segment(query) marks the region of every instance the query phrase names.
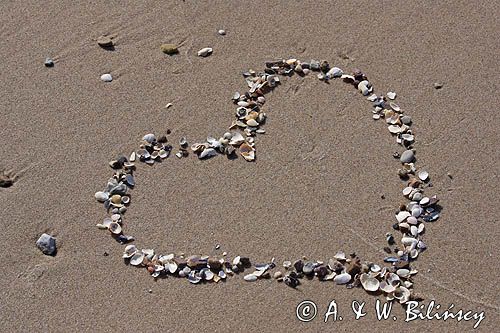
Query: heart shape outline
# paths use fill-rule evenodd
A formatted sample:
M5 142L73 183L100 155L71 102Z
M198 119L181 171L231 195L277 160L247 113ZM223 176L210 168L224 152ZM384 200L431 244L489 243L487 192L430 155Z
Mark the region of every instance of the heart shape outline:
M265 94L280 85L280 76L306 75L316 71L319 79L327 82L334 79L340 79L354 86L374 104L373 119L385 119L390 133L396 136L396 142L407 149L398 157L403 167L398 173L401 178L409 177L408 185L403 189L403 194L410 202L405 206L400 206L393 228L402 233L401 244L404 248L393 256L386 256L383 261L392 265L382 267L374 263L362 264L360 258L354 255L349 258L339 251L325 266L323 262L307 262L297 261L284 263L288 275L279 278L289 286L296 288L304 275L316 276L321 280L333 280L338 284L345 284L349 287L360 286L368 292L383 292L389 301L397 299L401 304L411 300L413 283L410 278L418 272L412 269L410 264L427 247L422 238L426 222L438 220L441 209L436 196L428 197L423 196L424 186L429 179L428 173L422 169L416 174L414 149L410 149L415 141L411 128L411 118L404 116L399 105L373 93L374 87L360 70L354 70L351 76L337 67L330 68L328 62L313 60L309 63L294 59L267 61L264 72L247 71L243 74L250 90L242 95L236 92L232 99L237 106L236 117L229 129L242 128L246 138L240 132L226 133L218 140L208 136L206 143L194 143L190 148L201 160L221 154L232 156L237 149L246 161L255 161L256 153L254 135L265 133L261 126L265 124L266 114L259 109L266 102ZM134 151L129 159L123 157L110 163L111 168L118 170L108 182L106 189L95 194L97 200L104 203L105 208L112 213L111 217L105 218L103 223L96 225L102 229L107 229L116 240L122 244L132 242L134 238L123 234L122 224L124 215L130 202L127 190L135 186L133 175L136 160L150 164L168 157L172 149L163 138L157 139L153 133L143 136L143 143L138 151ZM205 256L177 257L173 254L159 256L151 249L138 250L135 246L128 244L125 248L123 257L128 264L147 268L148 272L155 278L167 275L187 277L190 282L195 284L205 280L218 282L251 266L250 258L238 256L231 261ZM255 264L256 271L243 277L247 281L254 281L266 276L276 265L273 258L268 264ZM176 155L180 158L187 155L187 142L183 137L179 142L180 150ZM396 94L390 91L386 96L391 100L396 99ZM395 245L394 236L387 236L389 245Z

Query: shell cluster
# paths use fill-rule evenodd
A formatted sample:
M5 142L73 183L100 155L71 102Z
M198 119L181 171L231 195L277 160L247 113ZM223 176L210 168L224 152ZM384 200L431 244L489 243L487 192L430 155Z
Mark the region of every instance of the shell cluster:
M431 185L428 171L417 168L411 118L403 114L402 107L395 103L396 93L391 91L384 95L375 95L373 85L359 69L347 74L339 67L331 67L327 61L312 60L307 63L296 59L267 61L263 72L250 71L242 73L249 90L244 93L235 92L231 98L236 107L233 121L227 132L218 138L210 136L204 141L190 145L185 137L179 140L176 156L180 158L187 157L189 148L200 159L207 159L219 155L239 154L247 161L256 161L256 134L264 134L266 94L281 84L280 77L298 74L303 76L314 72L319 80L328 81L337 79L353 86L372 104L372 116L374 120L384 119L390 133L403 148L403 152L394 154L401 164L398 175L406 184L402 190L402 196L408 201L398 206L392 228L401 234L399 243L389 231L386 235L387 245L383 248L386 254L381 265L363 261L354 253L347 256L341 251L326 261L307 261L303 259L283 262L284 272L276 271L272 276L290 287L296 288L305 277L309 280L315 277L322 281L332 281L338 285L345 285L350 288L359 286L368 292L383 292L389 300L397 300L403 304L412 298L412 276L418 273L410 265L427 247L423 239L426 223L438 220L441 208L437 196L426 196L423 191ZM212 281L217 282L254 267L254 272L244 274L243 280L250 282L271 277L271 272L276 266L274 257L267 263L253 265L248 257L237 256L231 260L224 253L222 258L207 256L188 256L172 254L156 254L153 249L138 249L134 244L128 244L124 250L123 257L128 264L145 268L155 278L165 275L171 275L186 279L193 284ZM168 157L173 148L164 135L158 138L153 134L148 134L143 137L138 150L132 152L129 158L122 156L108 164L115 170L103 191L95 192L95 199L103 204L110 216L96 226L107 230L120 243L130 243L135 239L131 236L124 236L123 217L131 200L128 190L135 186L134 175L136 160L151 165Z

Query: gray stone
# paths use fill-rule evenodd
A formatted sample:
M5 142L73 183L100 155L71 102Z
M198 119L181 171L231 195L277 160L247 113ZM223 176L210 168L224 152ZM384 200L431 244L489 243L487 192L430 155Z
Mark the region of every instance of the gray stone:
M409 163L413 162L415 158L414 156L414 152L411 150L406 150L401 154L400 161L403 163Z
M49 255L55 255L57 250L56 247L56 239L48 234L45 233L40 236L36 243L37 246L44 254Z

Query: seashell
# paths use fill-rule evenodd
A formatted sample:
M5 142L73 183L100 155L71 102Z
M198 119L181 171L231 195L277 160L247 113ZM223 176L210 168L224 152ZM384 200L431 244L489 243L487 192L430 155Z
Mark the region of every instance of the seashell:
M403 163L410 163L414 161L414 152L411 150L407 150L403 152L400 157L400 161Z
M111 215L111 220L114 222L120 222L121 218L121 215L119 214L115 214Z
M388 98L392 100L394 100L396 97L396 93L394 92L388 92L387 95Z
M400 223L404 221L409 217L411 216L411 213L407 211L401 211L397 213L396 216L397 221Z
M414 225L418 224L418 220L413 216L409 216L406 220L407 223L414 226Z
M378 98L379 97L375 94L371 94L371 95L367 97L367 100L373 102L377 100Z
M97 227L102 230L108 229L108 226L103 224L98 224L100 223L96 224L96 228Z
M107 73L102 75L101 75L100 79L104 82L111 82L113 79L111 74Z
M343 274L336 275L333 280L336 284L340 285L349 283L352 278L350 274L348 273L341 273Z
M397 112L400 112L401 110L400 106L397 104L393 102L389 103L389 104L392 109L393 110Z
M371 271L375 273L377 273L381 271L381 267L379 265L375 264L373 264L370 268Z
M418 257L419 253L417 249L412 249L410 252L410 256L412 259L416 259Z
M136 153L134 152L132 152L129 158L130 163L131 162L135 162L136 160Z
M95 193L95 199L99 202L104 202L109 199L109 197L108 193L100 191Z
M406 288L402 286L400 286L394 293L394 297L399 300L400 303L403 304L409 301L411 294L411 292Z
M112 195L110 199L111 203L115 204L116 205L122 204L121 203L121 197L122 199L121 195L117 194L113 195Z
M127 186L123 183L119 183L118 185L112 188L111 189L109 192L110 195L116 195L114 194L122 195L126 194L127 190Z
M213 148L207 148L203 150L199 156L199 159L209 158L214 156L217 155L217 151Z
M408 246L415 247L418 241L418 240L412 237L411 237L406 236L402 238L401 241L403 245Z
M343 70L337 67L333 67L328 71L326 75L328 75L334 78L340 77L344 74Z
M147 142L148 143L152 144L152 143L156 142L156 138L155 135L150 133L151 134L146 134L142 139L142 140Z
M214 273L210 270L207 267L206 269L202 269L200 272L200 275L207 281L213 280L214 278Z
M419 203L422 207L423 206L427 205L430 201L431 200L427 197L425 197L423 198L419 201Z
M397 125L390 125L389 127L388 125L388 130L393 134L397 134L401 132L401 127Z
M259 126L259 123L254 119L249 119L246 123L248 126L255 127Z
M407 269L398 269L396 272L397 275L403 278L406 278L410 276L410 271Z
M115 222L110 218L105 218L103 221L102 225L106 226L107 229L109 229L109 225L113 222Z
M245 142L239 146L240 153L246 161L253 161L255 158L255 152L254 148L249 145Z
M334 256L333 258L339 261L345 261L346 259L345 253L343 252L337 252Z
M286 270L287 269L291 268L292 264L291 261L285 261L283 262L283 266Z
M121 203L126 205L130 203L130 197L128 196L124 196L122 197L121 198Z
M410 232L412 236L417 237L418 235L418 230L417 226L413 225L410 228Z
M400 278L397 274L393 273L387 273L386 278L387 285L388 284L394 287L395 287L399 286L401 282Z
M424 223L420 223L417 228L417 232L418 234L422 234L425 229L425 227ZM419 244L420 243L417 243L417 249Z
M213 51L213 49L209 47L207 47L202 49L197 52L198 56L202 57L206 57L210 55Z
M124 258L130 258L137 253L138 250L137 249L135 245L127 245L125 248L124 252L122 256Z
M414 135L408 134L403 134L402 133L401 138L404 140L408 142L413 142L414 140Z
M145 257L143 253L139 252L136 252L130 259L130 264L134 266L137 266L142 264L144 260Z
M252 282L256 281L258 278L257 276L252 273L251 274L245 275L244 278L245 281Z
M199 283L202 279L199 275L197 275L195 271L191 271L189 275L188 276L188 281L191 283L195 284Z
M425 181L429 178L429 175L427 171L426 171L423 170L418 173L418 176L420 180Z
M164 53L169 55L173 55L178 53L179 52L177 46L174 44L163 44L160 46L160 50Z
M46 58L44 62L44 65L47 67L52 67L54 66L54 62L53 59L49 58Z
M195 143L191 146L191 150L195 153L201 152L206 148L205 144L199 143Z
M364 289L367 291L373 292L378 290L380 286L380 282L375 278L366 273L362 273L360 277L360 281Z
M111 222L109 225L108 229L112 232L111 233L118 235L119 234L122 232L122 228L118 222Z
M238 104L237 105L241 107L245 107L245 108L249 106L250 104L246 101L240 101L236 103Z
M357 87L359 91L364 95L362 96L367 96L368 94L372 92L373 89L372 86L369 81L365 80L364 80L360 82Z
M381 283L380 281L380 287L379 285L380 290L381 290L389 294L394 292L396 289L396 287L390 284L385 282L386 281L382 281Z
M220 141L214 138L209 136L208 138L207 136L207 142L209 145L209 147L216 149L220 147L221 145Z

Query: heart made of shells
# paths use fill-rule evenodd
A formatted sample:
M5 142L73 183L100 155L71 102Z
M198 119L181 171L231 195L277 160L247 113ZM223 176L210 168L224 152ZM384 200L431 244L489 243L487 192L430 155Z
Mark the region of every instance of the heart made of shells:
M269 277L274 269L273 278L295 289L307 277L315 277L322 281L331 281L338 285L345 285L349 288L361 287L369 293L383 292L389 300L397 300L404 304L412 298L413 284L412 277L418 272L410 266L426 248L423 238L426 223L439 219L439 209L437 196L424 196L424 189L428 186L430 177L428 172L417 168L415 162L414 135L411 128L412 121L395 102L396 92L388 92L385 96L375 94L373 85L361 71L355 70L349 75L337 67L332 67L325 61L304 62L297 59L267 61L263 72L250 70L242 74L249 89L244 93L235 92L231 98L236 107L234 119L227 132L218 138L209 137L203 142L193 143L190 147L185 137L180 139L174 155L178 158L186 158L190 149L200 159L207 159L220 155L232 156L238 154L248 161L256 161L256 136L266 133L264 127L267 116L265 112L266 94L280 85L283 76L316 74L318 79L323 81L340 80L355 87L372 105L372 116L374 120L385 119L389 132L404 149L402 153L393 154L402 163L397 175L408 184L401 190L408 203L398 206L392 229L402 234L399 243L389 231L385 236L388 244L383 248L386 253L381 265L371 262L363 262L354 254L347 255L340 251L327 261L298 259L293 262L289 260L283 262L283 272L278 269L274 258L264 263L252 263L249 257L237 256L231 259L224 253L219 257L198 255L188 256L181 254L160 254L151 249L140 249L133 245L134 237L125 234L123 226L124 216L131 202L129 191L135 187L134 173L136 161L152 165L169 157L174 149L165 136L158 137L153 134L145 134L138 148L128 158L123 156L108 163L115 171L103 190L95 193L95 199L103 204L110 215L97 225L100 229L108 230L113 238L121 244L127 244L123 253L124 260L130 265L145 268L153 278L169 275L185 278L191 283L217 282L249 270L253 267L253 272L244 274L243 279L250 282ZM203 50L208 55L212 50Z

